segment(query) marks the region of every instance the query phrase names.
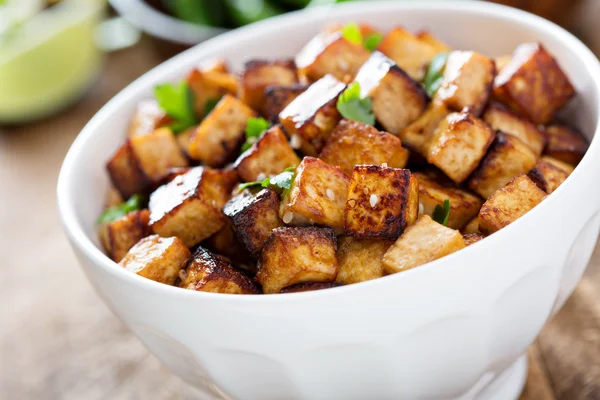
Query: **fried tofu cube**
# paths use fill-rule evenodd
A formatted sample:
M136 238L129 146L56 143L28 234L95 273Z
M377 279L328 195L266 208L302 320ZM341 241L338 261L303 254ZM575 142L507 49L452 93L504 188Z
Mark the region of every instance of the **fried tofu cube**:
M487 124L469 112L450 113L440 124L430 139L427 157L427 161L440 169L457 184L464 182L480 163L494 139L495 135Z
M336 283L347 284L352 284L382 277L384 272L382 258L393 242L388 240L366 239L362 239L351 237L341 237L338 242L338 250L337 254L339 266L339 270L336 279Z
M479 223L478 216L477 216L471 220L462 230L463 234L472 234L479 233Z
M479 215L479 230L484 234L491 234L507 226L521 217L541 202L546 195L530 178L525 175L518 175L504 187L498 190L488 198L481 208Z
M346 175L351 176L355 165L363 164L380 165L386 163L391 168L404 168L409 158L409 151L403 147L400 139L390 133L378 130L372 126L361 122L349 120L341 120L328 140L319 157L328 164L339 167Z
M516 48L510 61L497 76L494 83L494 96L536 124L546 124L551 121L558 110L564 106L571 97L575 94L575 90L567 77L551 54L539 43L525 43Z
M149 220L149 211L146 209L131 212L126 215L111 222L100 225L100 237L103 245L107 253L113 261L120 262L130 249L143 238L151 234L148 224Z
M359 70L354 81L360 84L362 97L369 97L372 101L372 109L376 118L387 131L397 135L400 131L418 118L424 112L429 99L423 87L409 76L390 59L376 50Z
M543 133L532 123L526 119L519 116L502 105L498 103L492 103L486 109L483 115L483 120L489 124L492 129L501 131L504 133L515 136L531 148L538 158L542 153L546 141Z
M216 171L201 167L195 167L185 174L178 176L170 182L160 187L151 195L149 203L150 215L149 225L155 233L163 237L175 236L181 239L186 246L191 247L206 239L221 229L225 222L225 217L221 211L228 198L234 184L232 176L224 176L223 171Z
M588 142L581 133L565 125L552 125L547 127L545 131L547 142L545 150L545 154L559 160L572 165L576 165L580 162L588 148Z
M274 229L283 225L279 215L279 209L280 203L279 196L273 191L269 189L264 189L255 195L248 192L244 192L239 195L234 197L224 206L223 211L231 222L239 239L248 251L254 258L258 257L265 243Z
M354 167L345 208L345 230L347 235L358 237L375 237L391 239L395 239L410 225L418 218L418 182L407 169L398 169L381 166L369 165L359 165Z
M142 136L150 134L159 128L170 125L169 124L173 121L158 104L156 100L152 99L147 99L140 102L137 107L129 126L128 133L128 137Z
M336 238L332 229L328 228L306 227L282 227L274 230L264 246L258 265L257 280L262 286L264 294L278 293L284 288L302 282L334 282L338 271L338 262L336 256Z
M301 225L314 224L332 227L337 232L343 232L344 226L344 212L350 179L338 168L330 165L319 159L311 157L305 157L297 168L292 184L290 189L284 193L280 209L280 216L283 222L288 225Z
M468 234L463 234L463 239L467 247L485 238L485 236L479 233L472 233Z
M161 128L148 135L129 138L117 151L107 164L107 169L113 184L123 198L128 198L135 194L145 193L165 176L170 168L187 166L188 162L181 152L173 134L169 128Z
M262 112L266 119L273 123L277 123L279 120L279 115L294 99L307 90L309 86L304 84L294 84L296 85L284 86L267 86L264 91L264 104L262 110Z
M200 63L198 69L205 72L212 72L229 73L230 71L229 67L225 59L217 57Z
M511 179L520 174L525 174L531 170L537 162L535 153L518 138L498 132L495 140L488 152L478 167L468 181L468 186L486 200L497 190L505 186Z
M286 287L279 292L283 294L288 293L296 293L327 289L337 287L343 285L333 282L304 282L296 284Z
M496 65L497 73L499 74L502 69L507 65L508 65L512 58L512 56L510 55L502 55L504 56L495 57L494 60Z
M256 267L245 247L238 238L233 225L228 218L226 222L220 230L201 243L202 246L218 254L220 254L230 259L238 267L252 273L256 273Z
M260 294L261 290L253 279L245 275L241 272L237 270L223 257L212 253L206 249L200 247L194 252L193 256L182 275L179 286L184 289L215 293L238 294Z
M453 51L448 57L444 71L444 75L442 83L433 100L444 102L449 109L456 111L461 111L466 108L475 115L479 116L487 103L496 74L496 69L494 60L477 53L470 51Z
M399 136L405 146L411 150L418 153L423 156L426 156L430 139L440 123L447 117L450 112L445 105L441 104L431 103L425 111L420 117L400 132Z
M320 152L331 133L341 118L336 106L338 97L345 90L346 85L329 74L312 84L308 89L293 100L279 115L280 121L292 142L300 142L298 146L292 146L299 149L306 155L315 156Z
M238 98L255 110L262 111L265 104L265 89L270 85L284 86L291 85L298 83L298 78L295 64L293 60L278 60L274 61L260 60L253 60L246 63L244 71L241 76L240 90Z
M245 140L245 129L248 119L257 115L252 109L239 100L232 96L226 95L219 102L206 118L202 121L195 133L191 138L188 149L188 153L190 157L207 165L217 167L222 166L233 159L239 154L239 150L242 144Z
M186 78L188 84L194 95L194 109L199 120L207 115L208 105L217 101L226 95L236 96L239 89L239 83L236 75L210 68L195 69L190 72Z
M565 162L549 156L542 156L541 159L542 160L547 162L569 173L569 174L573 172L575 167L572 165Z
M426 30L417 33L416 36L419 40L428 44L434 48L437 53L449 52L453 51L451 47L442 41L430 32Z
M402 272L438 259L464 248L466 245L461 234L455 230L444 226L434 221L427 215L422 215L416 222L408 228L388 250L385 254L383 258L384 271L388 274Z
M549 162L543 160L539 160L536 165L527 175L530 179L536 183L540 189L550 194L560 186L566 179L570 173L556 166Z
M444 201L449 199L450 205L450 211L447 226L454 229L461 229L477 216L482 203L480 198L466 190L457 187L451 182L445 179L439 174L430 174L422 172L414 172L413 175L417 179L419 186L419 207L422 214L432 216L436 206L443 207Z
M343 37L341 32L322 32L309 41L301 51L296 56L295 61L300 74L306 77L311 81L315 81L320 79L329 74L341 81L348 81L353 79L361 65L369 58L370 52L364 48L362 44L353 43L347 40Z
M119 264L127 270L149 279L169 285L173 285L178 277L180 271L191 257L190 251L179 238L175 237L164 238L157 235L151 235L140 240L137 244L132 247Z
M249 182L257 181L260 176L272 176L280 173L289 167L294 167L300 165L300 160L290 145L285 135L279 126L274 126L268 130L245 152L238 158L234 165L242 181Z

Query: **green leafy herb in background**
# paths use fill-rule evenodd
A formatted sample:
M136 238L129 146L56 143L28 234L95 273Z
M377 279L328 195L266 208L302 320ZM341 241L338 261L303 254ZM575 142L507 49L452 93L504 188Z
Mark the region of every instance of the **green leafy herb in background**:
M372 111L372 103L369 97L361 98L361 90L359 82L353 82L339 97L337 103L337 109L344 118L361 122L372 125L375 125L375 117Z
M364 46L367 50L372 51L376 50L379 45L383 39L383 35L380 33L374 33L370 35L364 40Z
M101 214L97 220L97 224L108 223L127 215L129 213L133 211L139 210L142 208L143 198L141 195L135 194L129 199L125 202L115 206L107 209Z
M363 44L363 40L361 31L359 26L354 22L350 22L343 26L342 30L342 34L343 38L352 43L359 44Z
M295 167L288 167L281 173L271 178L268 177L261 181L249 182L242 184L238 187L238 192L240 192L247 188L259 186L265 188L270 188L280 194L283 191L290 189L294 178L295 172Z
M194 108L194 93L184 80L176 84L169 84L169 83L157 85L154 90L155 97L160 107L171 117L175 120L170 126L174 133L178 133L197 124Z
M162 4L171 14L180 19L190 22L202 25L217 26L225 26L227 22L227 10L223 1L207 0L162 0Z
M447 198L443 203L443 207L437 204L433 212L432 218L437 222L447 227L450 211L450 202Z
M433 58L428 67L423 83L425 89L429 96L433 97L442 84L444 76L444 71L447 60L450 53L440 53Z
M245 132L246 134L246 142L242 146L242 152L244 152L250 148L258 139L262 134L264 132L269 129L271 125L268 121L261 117L256 118L251 116L248 120Z
M205 107L205 115L208 115L215 107L218 104L222 97L217 97L215 98L210 98L206 100Z

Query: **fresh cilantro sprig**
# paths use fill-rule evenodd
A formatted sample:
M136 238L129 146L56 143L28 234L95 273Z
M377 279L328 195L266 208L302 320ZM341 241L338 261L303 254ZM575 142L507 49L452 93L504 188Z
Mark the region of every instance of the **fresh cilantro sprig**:
M444 78L444 71L448 57L450 53L440 53L433 58L428 67L426 73L423 83L425 89L427 93L432 98L441 86Z
M174 133L179 133L193 126L197 123L194 107L194 94L185 80L175 84L166 83L155 86L154 93L156 99L159 105L174 121L170 126Z
M264 132L269 129L271 125L268 121L261 117L256 118L254 117L250 117L247 122L245 131L246 135L246 142L242 146L241 152L244 152L250 148L258 139L262 134Z
M279 193L286 190L290 189L292 184L295 173L295 167L288 167L281 173L273 177L267 177L261 181L249 182L242 184L238 187L238 193L249 187L255 187L259 186L265 188L270 188Z
M383 39L383 35L380 33L374 33L366 37L363 44L366 49L370 51L375 51Z
M361 122L371 125L375 125L375 117L372 111L372 103L370 97L361 98L361 90L359 82L353 82L339 97L337 103L337 109L344 118Z
M141 195L136 194L132 196L125 202L107 209L100 215L96 222L99 224L111 222L124 216L133 211L139 210L142 208L143 198Z
M434 209L432 217L434 221L435 221L447 227L450 211L450 202L447 198L443 203L443 207L439 205L436 205Z
M222 95L221 97L210 98L206 100L204 114L205 116L209 114L215 107L220 101L222 99Z
M360 29L359 25L354 22L350 22L342 27L342 37L348 41L355 44L362 45L369 51L373 51L378 47L384 36L380 33L375 33L371 34L364 38Z

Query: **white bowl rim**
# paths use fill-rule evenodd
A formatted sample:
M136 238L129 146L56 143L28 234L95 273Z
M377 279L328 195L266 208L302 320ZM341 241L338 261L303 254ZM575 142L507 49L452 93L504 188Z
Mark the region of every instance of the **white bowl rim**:
M57 188L57 202L62 225L68 237L96 266L100 266L113 277L142 289L156 291L157 295L172 297L202 296L211 301L244 302L274 302L307 301L317 296L334 296L342 291L348 292L365 289L369 286L388 284L395 279L405 279L410 276L421 274L444 263L451 263L455 258L484 245L493 246L493 242L499 242L502 237L513 234L523 224L552 207L569 189L572 182L588 168L593 168L592 161L600 152L600 120L596 126L593 138L583 159L568 179L540 205L507 227L487 238L455 253L410 270L357 284L341 286L329 289L272 296L266 295L236 295L186 290L154 281L126 271L111 259L89 239L75 213L74 199L69 196L72 179L71 171L75 170L77 155L85 146L103 120L109 117L129 95L134 93L158 76L167 74L171 66L193 57L198 53L219 47L221 43L243 36L269 30L283 23L293 21L302 16L309 19L312 12L317 17L322 11L320 6L288 13L230 31L196 46L155 67L128 85L97 112L82 130L73 143L66 156L60 172ZM395 11L417 9L441 11L448 10L487 15L513 22L518 22L536 29L551 32L577 53L594 81L596 94L600 97L600 62L586 45L563 28L545 19L530 13L510 7L491 3L466 0L434 0L422 3L385 0L371 2L343 3L336 5L336 9L349 12L365 8L383 10L391 8Z

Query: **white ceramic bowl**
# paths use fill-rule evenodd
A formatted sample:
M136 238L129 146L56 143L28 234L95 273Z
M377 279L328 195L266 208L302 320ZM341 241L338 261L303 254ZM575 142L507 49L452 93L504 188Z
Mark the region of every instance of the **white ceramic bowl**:
M524 353L549 317L563 304L580 278L590 258L600 228L600 169L595 165L600 149L599 139L595 139L577 169L557 191L527 215L496 234L464 250L414 270L355 285L315 292L270 296L241 296L194 292L163 285L124 271L99 250L94 221L101 209L108 182L103 164L124 139L126 126L138 101L151 95L154 84L179 78L200 61L215 56L227 57L237 67L248 58L291 56L328 21L364 20L386 30L399 23L413 30L427 28L457 48L473 49L494 56L510 53L520 42L540 40L556 56L577 89L578 95L564 115L591 138L598 135L600 112L600 64L580 41L554 24L524 12L482 2L346 3L325 14L319 9L286 15L225 34L206 42L148 72L108 103L84 128L65 159L58 186L58 201L64 227L84 270L100 296L157 357L175 373L211 397L245 399L509 399L517 397L525 377Z

